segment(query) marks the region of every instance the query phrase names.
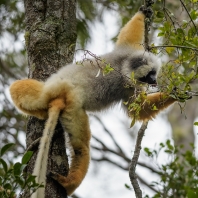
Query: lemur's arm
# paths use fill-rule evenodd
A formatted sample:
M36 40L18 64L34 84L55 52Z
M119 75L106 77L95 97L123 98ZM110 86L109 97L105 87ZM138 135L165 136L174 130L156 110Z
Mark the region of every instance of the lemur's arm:
M175 102L177 100L169 96L167 96L167 94L161 92L157 92L157 93L148 94L146 98L142 103L141 109L138 115L138 120L149 120L155 118L155 117L158 113L166 108ZM131 110L130 115L133 116L134 114L133 110L132 112Z

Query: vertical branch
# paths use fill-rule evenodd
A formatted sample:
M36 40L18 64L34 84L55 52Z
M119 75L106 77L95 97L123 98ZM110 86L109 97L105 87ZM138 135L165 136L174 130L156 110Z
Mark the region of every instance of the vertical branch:
M151 17L149 14L149 12L152 12L151 8L150 8L154 2L153 0L144 0L144 7L148 14L146 14L145 23L145 35L144 42L145 48L148 52L150 49L149 45L149 41L148 32L150 31Z
M139 185L135 171L136 171L136 167L140 153L141 149L141 143L146 129L148 124L148 121L144 121L139 131L138 132L134 154L131 161L129 168L129 176L137 198L142 198L142 192ZM146 16L145 21L145 40L144 42L145 48L148 52L149 50L149 41L148 36L149 28L151 21L150 19L152 11L150 7L154 2L152 1L154 0L144 0L144 4L143 8Z
M131 161L129 168L129 176L133 187L137 198L142 198L142 192L140 188L137 180L137 176L135 172L136 168L136 167L140 153L141 149L141 143L146 129L148 124L148 121L144 121L142 124L141 128L139 129L137 138L136 143L134 154Z

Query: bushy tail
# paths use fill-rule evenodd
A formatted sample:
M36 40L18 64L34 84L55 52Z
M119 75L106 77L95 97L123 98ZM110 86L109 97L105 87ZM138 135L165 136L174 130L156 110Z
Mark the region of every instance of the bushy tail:
M48 155L52 138L53 137L58 118L61 110L63 110L65 107L64 101L61 99L59 98L54 100L49 104L49 108L48 112L49 116L46 123L45 129L44 129L42 137L40 141L39 151L37 157L35 164L35 169L34 167L33 175L36 175L36 182L45 186L46 182L46 175L47 167ZM39 188L36 192L32 194L31 198L44 198L45 196L45 192L44 194L45 188Z

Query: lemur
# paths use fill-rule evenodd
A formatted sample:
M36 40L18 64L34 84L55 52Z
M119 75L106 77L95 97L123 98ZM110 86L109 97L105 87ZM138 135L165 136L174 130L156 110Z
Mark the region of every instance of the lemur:
M90 137L91 137L88 117L86 111L100 111L107 108L116 103L127 101L132 96L134 96L135 86L125 86L131 83L130 77L132 72L138 84L156 84L157 75L160 68L160 63L157 57L151 53L147 52L143 47L145 30L145 12L141 8L124 27L120 31L114 50L100 57L103 61L99 63L100 68L105 67L105 62L111 65L114 70L103 76L102 71L98 76L98 62L94 59L91 61L84 61L82 67L78 64L70 64L63 67L44 82L31 79L18 80L10 86L10 93L15 106L25 114L36 117L40 119L47 119L44 131L42 136L33 174L37 176L36 181L45 185L48 153L51 141L58 118L59 118L66 133L68 133L70 138L70 143L73 148L73 155L68 176L64 176L51 171L51 177L59 182L66 190L68 195L72 194L81 183L87 173L90 157ZM175 102L177 100L161 92L157 92L148 95L142 102L142 107L139 113L138 120L148 120L154 118L159 112ZM32 196L32 198L44 198L44 189L40 187ZM154 111L150 108L154 105L158 108ZM133 111L130 111L129 116L133 117Z

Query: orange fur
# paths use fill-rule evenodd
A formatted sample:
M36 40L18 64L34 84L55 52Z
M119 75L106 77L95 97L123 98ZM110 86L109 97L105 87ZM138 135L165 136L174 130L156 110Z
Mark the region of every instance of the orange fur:
M47 114L49 98L45 95L43 93L43 89L44 83L33 79L26 79L22 80L18 80L13 83L10 87L10 93L13 101L16 107L24 113L29 115L34 116L40 119L45 119L47 118Z
M149 120L155 117L158 113L172 104L176 101L174 98L170 97L163 93L159 92L156 93L148 94L146 99L142 102L142 109L140 110L138 120ZM156 108L156 110L153 110L154 105ZM132 115L133 115L133 112L129 113Z
M143 13L141 12L137 12L130 21L123 27L118 36L118 39L116 43L118 45L130 45L138 49L145 49L143 48L144 36L144 32L145 26L144 21L145 17Z

